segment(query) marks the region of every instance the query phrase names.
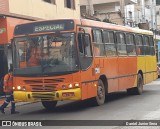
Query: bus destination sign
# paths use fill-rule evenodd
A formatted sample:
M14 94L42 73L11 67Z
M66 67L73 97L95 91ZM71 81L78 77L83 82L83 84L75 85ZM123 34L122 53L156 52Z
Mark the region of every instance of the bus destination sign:
M50 25L45 25L35 26L34 30L35 34L37 32L42 32L53 31L64 30L64 24L54 24Z
M72 20L55 20L51 21L43 21L35 22L19 25L16 26L14 31L14 35L23 35L30 34L39 33L48 32L63 31L70 31L74 29L74 21Z

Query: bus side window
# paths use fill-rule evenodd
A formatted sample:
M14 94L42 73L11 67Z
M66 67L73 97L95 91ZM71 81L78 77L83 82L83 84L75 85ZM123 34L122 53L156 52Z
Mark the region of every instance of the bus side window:
M83 43L82 34L78 34L78 42L79 46L78 44L79 48L79 52L82 54L83 54L84 48Z
M93 59L92 60L91 42L89 34L85 34L79 33L78 36L78 42L79 46L78 44L79 49L80 65L82 70L86 70L91 64Z
M127 52L129 56L133 56L136 55L136 51L135 48L136 50L135 46L134 35L129 33L127 33L126 36Z
M94 45L93 52L95 56L105 56L104 44L102 40L103 40L102 37L102 31L100 30L93 30L93 39Z
M145 41L143 42L144 44L143 43L144 46L145 55L151 55L150 51L149 42L149 37L144 35L143 40Z
M125 37L124 33L118 32L116 33L117 45L117 49L118 55L123 56L127 55L126 43L125 42Z
M88 34L78 34L79 49L80 55L81 56L89 56L90 58L91 54L91 51L90 38Z
M140 35L135 35L136 47L136 48L137 55L145 55L145 53L142 42L144 42L142 40L142 36Z
M154 42L153 37L149 37L149 41L150 49L150 53L151 55L155 55Z
M114 33L115 32L111 31L104 30L103 33L103 40L105 44L105 52L107 56L116 56L117 55L115 42L114 37Z

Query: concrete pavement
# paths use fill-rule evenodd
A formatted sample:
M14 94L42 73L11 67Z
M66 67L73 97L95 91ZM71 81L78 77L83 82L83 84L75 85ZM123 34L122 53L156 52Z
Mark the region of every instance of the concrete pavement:
M35 102L18 102L17 101L16 106L27 105L25 104L37 103ZM159 79L157 80L156 80L148 84L145 85L160 85L160 79ZM3 104L4 100L5 102L6 97L4 96L0 96L0 105ZM7 106L12 106L10 104Z
M26 104L30 104L32 102L19 102L15 104L17 105L15 106L25 105ZM6 97L5 96L1 96L0 99L0 105L2 105L6 99ZM7 106L12 106L10 104Z

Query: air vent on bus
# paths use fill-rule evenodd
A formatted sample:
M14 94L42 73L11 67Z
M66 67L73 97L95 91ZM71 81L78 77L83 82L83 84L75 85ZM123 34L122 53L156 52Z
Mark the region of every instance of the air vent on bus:
M53 100L55 98L55 94L51 93L32 93L32 97L37 100Z
M23 81L27 84L39 83L43 83L43 80L41 79L37 80L25 80Z
M56 85L50 84L51 85L47 85L43 84L45 85L30 85L32 93L33 92L49 92L56 91Z
M44 79L44 83L55 83L64 82L64 78L59 78L55 79Z

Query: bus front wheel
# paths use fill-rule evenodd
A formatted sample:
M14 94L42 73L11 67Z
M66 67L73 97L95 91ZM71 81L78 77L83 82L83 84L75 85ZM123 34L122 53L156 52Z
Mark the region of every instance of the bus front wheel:
M103 81L100 79L98 80L97 91L97 96L91 99L91 104L96 105L94 106L99 106L103 104L104 104L105 100L105 89Z
M56 107L57 101L42 101L42 105L44 106L46 110L52 110Z

